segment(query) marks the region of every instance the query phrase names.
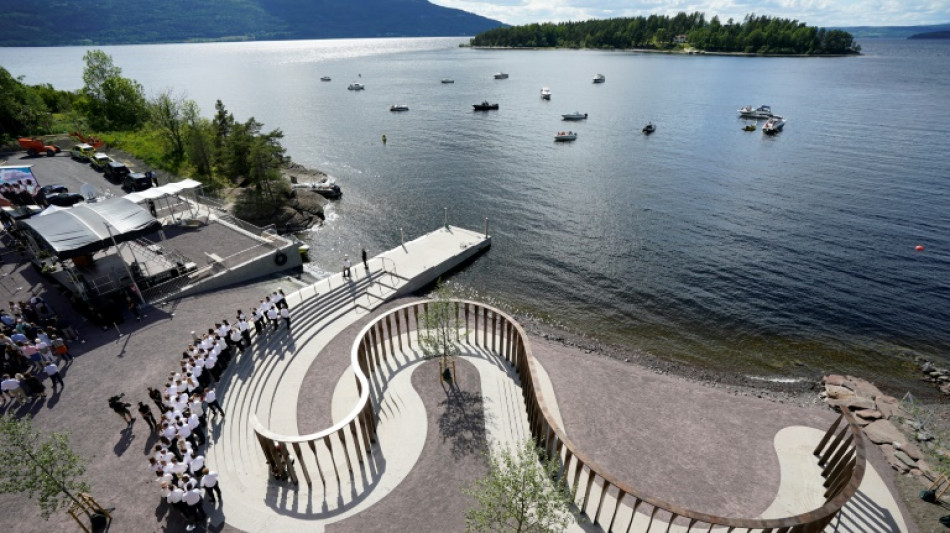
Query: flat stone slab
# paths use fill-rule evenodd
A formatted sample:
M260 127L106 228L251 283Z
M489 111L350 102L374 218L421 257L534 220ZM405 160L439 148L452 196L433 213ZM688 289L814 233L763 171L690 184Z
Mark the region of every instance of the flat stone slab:
M868 425L864 431L869 440L877 444L891 444L895 442L901 443L902 447L907 440L901 431L888 421L884 420L878 420Z

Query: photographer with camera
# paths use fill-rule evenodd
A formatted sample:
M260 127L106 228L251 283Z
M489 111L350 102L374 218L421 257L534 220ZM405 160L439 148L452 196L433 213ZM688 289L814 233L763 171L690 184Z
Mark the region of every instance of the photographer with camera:
M124 393L117 396L113 396L109 398L108 403L110 408L122 417L125 422L126 422L130 427L136 418L130 413L131 404L123 401Z

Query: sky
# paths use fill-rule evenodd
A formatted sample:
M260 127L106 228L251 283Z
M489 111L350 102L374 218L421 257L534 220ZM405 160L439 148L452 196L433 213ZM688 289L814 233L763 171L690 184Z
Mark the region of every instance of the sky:
M717 14L723 22L731 18L742 20L747 13L799 20L813 26L900 26L945 23L950 22L950 0L709 0L705 1L681 0L430 0L433 4L460 9L516 26L536 22L555 22L659 14L674 15L681 11L690 12L699 11L705 13L708 19Z

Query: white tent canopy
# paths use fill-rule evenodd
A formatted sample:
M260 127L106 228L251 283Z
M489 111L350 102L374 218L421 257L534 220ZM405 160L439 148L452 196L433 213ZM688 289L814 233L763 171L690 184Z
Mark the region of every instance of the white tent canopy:
M137 192L134 192L126 195L123 197L135 203L139 203L146 200L153 200L169 196L173 196L184 190L202 187L201 183L195 180L189 178L180 181L167 184L160 187L156 187Z

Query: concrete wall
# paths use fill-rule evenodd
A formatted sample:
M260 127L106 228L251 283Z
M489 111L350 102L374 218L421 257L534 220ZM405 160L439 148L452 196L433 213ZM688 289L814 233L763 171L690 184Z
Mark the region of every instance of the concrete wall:
M297 244L290 243L269 254L251 260L216 274L174 296L174 298L180 298L246 282L278 273L301 268L303 263ZM278 251L284 253L288 261L282 266L276 265L275 258Z
M414 277L405 285L397 290L389 299L390 300L405 296L412 294L433 283L453 270L463 264L491 246L491 238L489 237L477 244L469 247L462 252Z

